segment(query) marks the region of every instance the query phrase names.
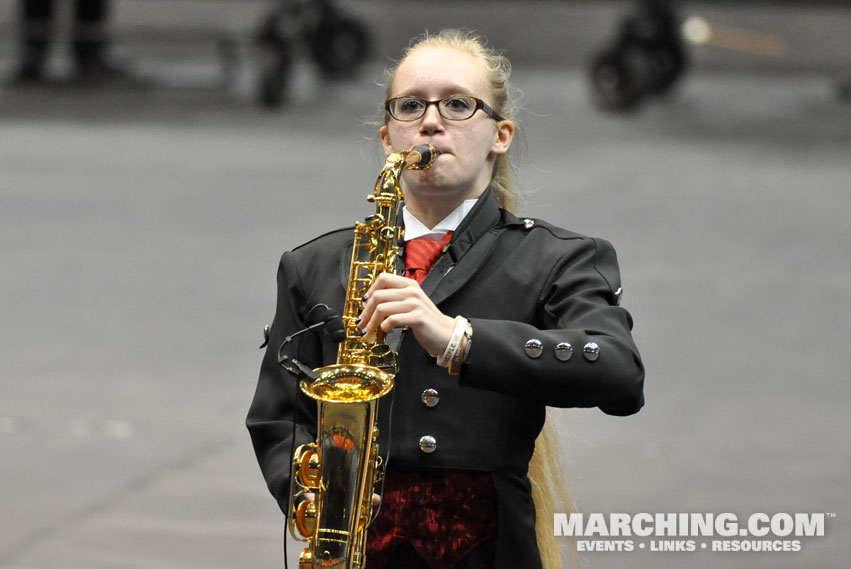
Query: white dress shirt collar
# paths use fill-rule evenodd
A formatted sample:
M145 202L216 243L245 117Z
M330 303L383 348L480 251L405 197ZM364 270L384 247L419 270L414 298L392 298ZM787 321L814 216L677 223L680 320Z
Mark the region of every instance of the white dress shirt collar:
M439 241L443 238L446 233L450 231L455 231L462 221L474 206L478 200L476 199L467 199L442 220L431 229L427 227L412 214L408 211L407 206L403 207L403 217L405 225L405 232L404 237L405 241L423 237Z

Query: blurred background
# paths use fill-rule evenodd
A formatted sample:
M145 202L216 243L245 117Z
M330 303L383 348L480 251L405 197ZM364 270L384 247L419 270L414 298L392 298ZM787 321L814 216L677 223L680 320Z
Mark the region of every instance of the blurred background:
M243 423L259 369L263 326L273 318L277 261L282 251L370 213L366 199L382 162L372 121L383 98L383 70L418 32L456 26L479 30L513 60L515 84L523 91L521 181L527 197L519 212L612 241L618 249L627 306L647 368L647 406L636 416L614 419L594 410L557 411L568 432L564 442L571 490L580 512L828 513L825 537L804 538L798 553L585 553L585 567L697 568L847 568L851 525L849 407L851 288L851 100L851 7L848 2L412 1L117 0L99 20L74 24L73 1L57 1L54 25L24 41L18 1L0 0L0 567L11 569L172 569L282 566L283 517L264 486ZM23 68L39 39L48 44Z

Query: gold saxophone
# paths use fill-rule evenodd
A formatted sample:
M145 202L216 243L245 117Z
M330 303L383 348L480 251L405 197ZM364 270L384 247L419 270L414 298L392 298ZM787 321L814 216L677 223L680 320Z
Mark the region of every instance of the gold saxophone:
M366 531L372 517L372 499L374 483L382 477L382 466L377 443L378 400L391 390L398 367L395 353L384 342L384 335L379 329L373 341L365 342L358 330L358 317L363 307L363 296L381 272L395 273L399 242L404 230L396 224L398 208L403 199L399 178L404 169L420 170L429 168L440 151L429 145L417 145L410 150L389 155L368 200L375 203L376 212L362 223L357 221L343 319L346 336L338 351L337 363L314 370L315 380L301 380L300 389L318 402L317 442L299 446L293 457L290 488L291 501L290 532L294 538L310 543L300 555L299 569L362 569L365 563Z

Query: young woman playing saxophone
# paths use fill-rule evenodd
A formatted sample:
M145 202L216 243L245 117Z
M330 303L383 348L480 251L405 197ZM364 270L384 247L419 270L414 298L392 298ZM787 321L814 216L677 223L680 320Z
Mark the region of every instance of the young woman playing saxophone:
M367 569L533 569L542 567L542 556L554 543L551 529L536 538L536 507L529 475L532 456L545 423L546 407L596 407L611 415L629 415L643 407L643 365L631 336L632 318L619 304L621 284L614 248L605 240L583 236L540 220L516 217L508 153L515 135L515 103L511 96L508 61L472 34L451 31L418 39L390 73L379 136L387 155L427 142L440 152L431 169L403 173L406 275L380 274L367 293L358 325L364 337L405 329L398 351L399 372L379 414L379 444L385 459L380 511L368 530ZM292 389L293 380L279 366L276 351L285 337L305 327L309 310L319 302L341 311L346 285L339 277L350 262L351 228L326 234L284 254L280 263L277 313L247 424L267 483L283 510L287 513L291 448L316 439L316 404ZM303 334L288 347L294 357L313 369L333 362L337 347L325 334ZM558 567L558 560L548 560L548 569Z

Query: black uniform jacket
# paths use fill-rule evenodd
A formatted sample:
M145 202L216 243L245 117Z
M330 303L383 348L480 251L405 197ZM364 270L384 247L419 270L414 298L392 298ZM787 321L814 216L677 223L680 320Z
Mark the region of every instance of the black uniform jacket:
M643 367L630 333L633 321L627 311L619 306L620 280L614 248L604 240L586 237L537 220L519 219L499 207L488 189L456 230L448 248L434 266L422 286L443 314L468 317L473 329L471 352L459 376L450 376L417 343L412 334L404 334L399 350L400 369L392 393L380 401L380 450L389 456L388 468L446 468L479 470L491 473L498 496L497 568L534 569L540 565L535 536L535 514L526 470L545 417L545 407L598 407L607 414L626 415L637 412L643 404ZM307 310L320 302L342 312L354 233L350 228L328 233L283 255L279 266L277 310L247 424L263 474L282 510L287 513L293 422L297 422L295 446L316 440L316 402L299 393L294 379L277 364L277 350L286 336L305 327ZM314 368L336 362L337 346L322 332L302 334L284 349L284 353ZM428 408L420 396L429 387L438 391L439 403ZM425 453L418 444L424 434L436 438L436 451ZM555 347L568 342L574 351L568 360L557 358ZM538 339L544 348L538 356L526 349L527 340ZM596 360L582 353L587 343L596 343L599 350Z

